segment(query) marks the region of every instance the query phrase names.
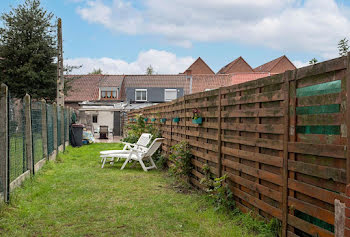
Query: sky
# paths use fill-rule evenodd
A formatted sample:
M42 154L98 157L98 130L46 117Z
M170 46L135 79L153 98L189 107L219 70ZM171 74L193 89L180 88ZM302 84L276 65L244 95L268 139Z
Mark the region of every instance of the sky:
M199 0L42 0L42 6L56 16L62 18L63 32L64 63L70 65L83 65L80 69L73 71L74 74L85 74L99 68L106 74L143 74L150 64L158 74L176 74L184 71L200 56L215 72L241 55L253 68L279 57L285 55L298 67L307 65L310 59L315 58L322 61L338 57L337 45L340 40L346 37L350 39L350 0ZM6 12L25 0L0 0L0 13Z

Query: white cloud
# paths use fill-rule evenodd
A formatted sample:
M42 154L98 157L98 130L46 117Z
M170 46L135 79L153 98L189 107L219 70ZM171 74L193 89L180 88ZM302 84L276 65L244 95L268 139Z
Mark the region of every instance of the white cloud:
M309 65L309 62L304 62L296 60L296 61L291 62L298 68L304 67Z
M259 46L263 46L284 51L305 51L314 53L327 58L337 56L336 44L340 39L350 35L350 28L349 9L342 5L338 5L334 0L261 0L257 1L235 0L174 0L170 1L158 0L144 0L142 6L136 6L127 0L114 0L109 5L100 0L92 0L77 9L78 14L84 19L91 23L101 24L113 31L136 35L157 35L163 37L173 44L185 47L191 47L193 41L210 42L236 41Z
M79 58L69 59L65 60L65 64L72 66L78 66L82 65L82 68L73 70L72 74L86 74L91 72L95 69L101 68L104 74L145 74L147 68L150 64L154 68L155 72L159 74L177 74L184 71L193 63L194 59L191 57L178 57L174 54L166 51L161 51L152 49L147 51L139 53L138 58L133 62L129 63L125 61L119 59L105 58Z

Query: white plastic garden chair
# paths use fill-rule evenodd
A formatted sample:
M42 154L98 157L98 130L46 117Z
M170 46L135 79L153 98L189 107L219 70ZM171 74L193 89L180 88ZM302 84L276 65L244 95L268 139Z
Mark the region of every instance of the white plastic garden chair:
M130 153L128 154L121 154L117 157L122 158L126 158L125 162L124 163L121 168L121 170L123 170L127 164L131 161L139 162L144 171L147 171L154 168L157 168L152 158L152 156L159 148L164 140L164 138L156 138L152 143L149 147L150 148L136 149L132 148ZM152 166L146 167L143 161L143 160L147 159L149 160Z
M125 142L123 142L124 146L122 150L110 150L102 151L100 152L100 156L102 164L102 167L100 168L103 168L107 160L113 165L114 163L114 158L118 158L117 159L118 162L120 158L119 159L118 154L129 154L132 148L133 149L139 149L146 148L146 147L150 142L152 138L152 135L149 133L143 133L140 137L138 141L134 144Z

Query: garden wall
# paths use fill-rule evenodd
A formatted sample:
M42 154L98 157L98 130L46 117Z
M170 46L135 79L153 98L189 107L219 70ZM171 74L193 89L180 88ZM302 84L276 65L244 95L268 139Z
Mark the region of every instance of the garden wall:
M40 101L32 100L30 96L26 95L23 99L13 98L6 85L2 84L0 92L0 206L3 202L8 202L12 191L21 184L24 180L37 173L47 160L54 160L59 151L64 151L69 142L69 126L71 119L72 109L66 108L52 104L46 103L45 100Z
M202 166L208 163L213 174L220 176L227 174L229 186L233 193L238 208L244 212L252 211L268 219L275 217L282 221L282 236L335 236L342 236L344 225L344 210L335 210L335 199L344 204L346 185L350 183L350 166L347 134L350 134L350 111L348 107L350 99L347 95L350 90L349 56L348 56L249 82L205 92L187 95L174 101L130 112L128 121L141 112L144 117L150 118L147 123L157 124L165 140L162 147L164 152L169 153L171 146L185 139L191 146L193 170L191 180L194 185L201 188L200 180L203 176ZM200 125L192 123L192 111L195 107L199 109L204 122ZM159 121L163 118L167 118L165 124ZM179 118L179 122L174 122L172 118ZM155 122L151 122L151 118L156 118Z

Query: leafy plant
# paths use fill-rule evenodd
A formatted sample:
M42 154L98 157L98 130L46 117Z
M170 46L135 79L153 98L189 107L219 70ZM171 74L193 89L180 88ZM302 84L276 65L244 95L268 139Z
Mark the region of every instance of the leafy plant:
M127 125L127 137L124 138L123 141L131 143L136 143L142 133L151 133L152 135L152 140L154 140L156 138L160 137L160 133L158 129L154 126L151 124L146 124L145 119L142 115L143 114L140 114L136 116L136 123Z
M206 187L206 191L208 192L211 199L215 207L215 210L219 210L230 211L235 210L235 203L233 199L233 195L231 191L225 182L226 178L227 180L227 175L225 175L221 177L215 178L210 171L210 167L206 164L203 166L204 178L199 182Z
M196 108L192 110L193 115L192 118L192 119L196 119L195 120L201 117L200 115L201 111L198 109Z
M347 38L343 38L345 39L340 40L338 44L339 55L342 56L347 56L347 54L349 51L350 45L349 47L349 42Z
M167 167L167 162L168 160L166 156L160 153L162 152L158 151L157 151L152 158L153 158L153 159L156 164L156 166L160 169L165 170Z
M272 218L268 224L268 229L272 232L273 236L282 236L282 225L281 221L276 218Z
M189 182L189 178L191 171L192 167L191 160L192 156L190 152L188 143L184 141L181 142L171 147L171 154L169 155L169 159L172 163L170 166L170 173L177 177L181 179L185 179L188 183Z

